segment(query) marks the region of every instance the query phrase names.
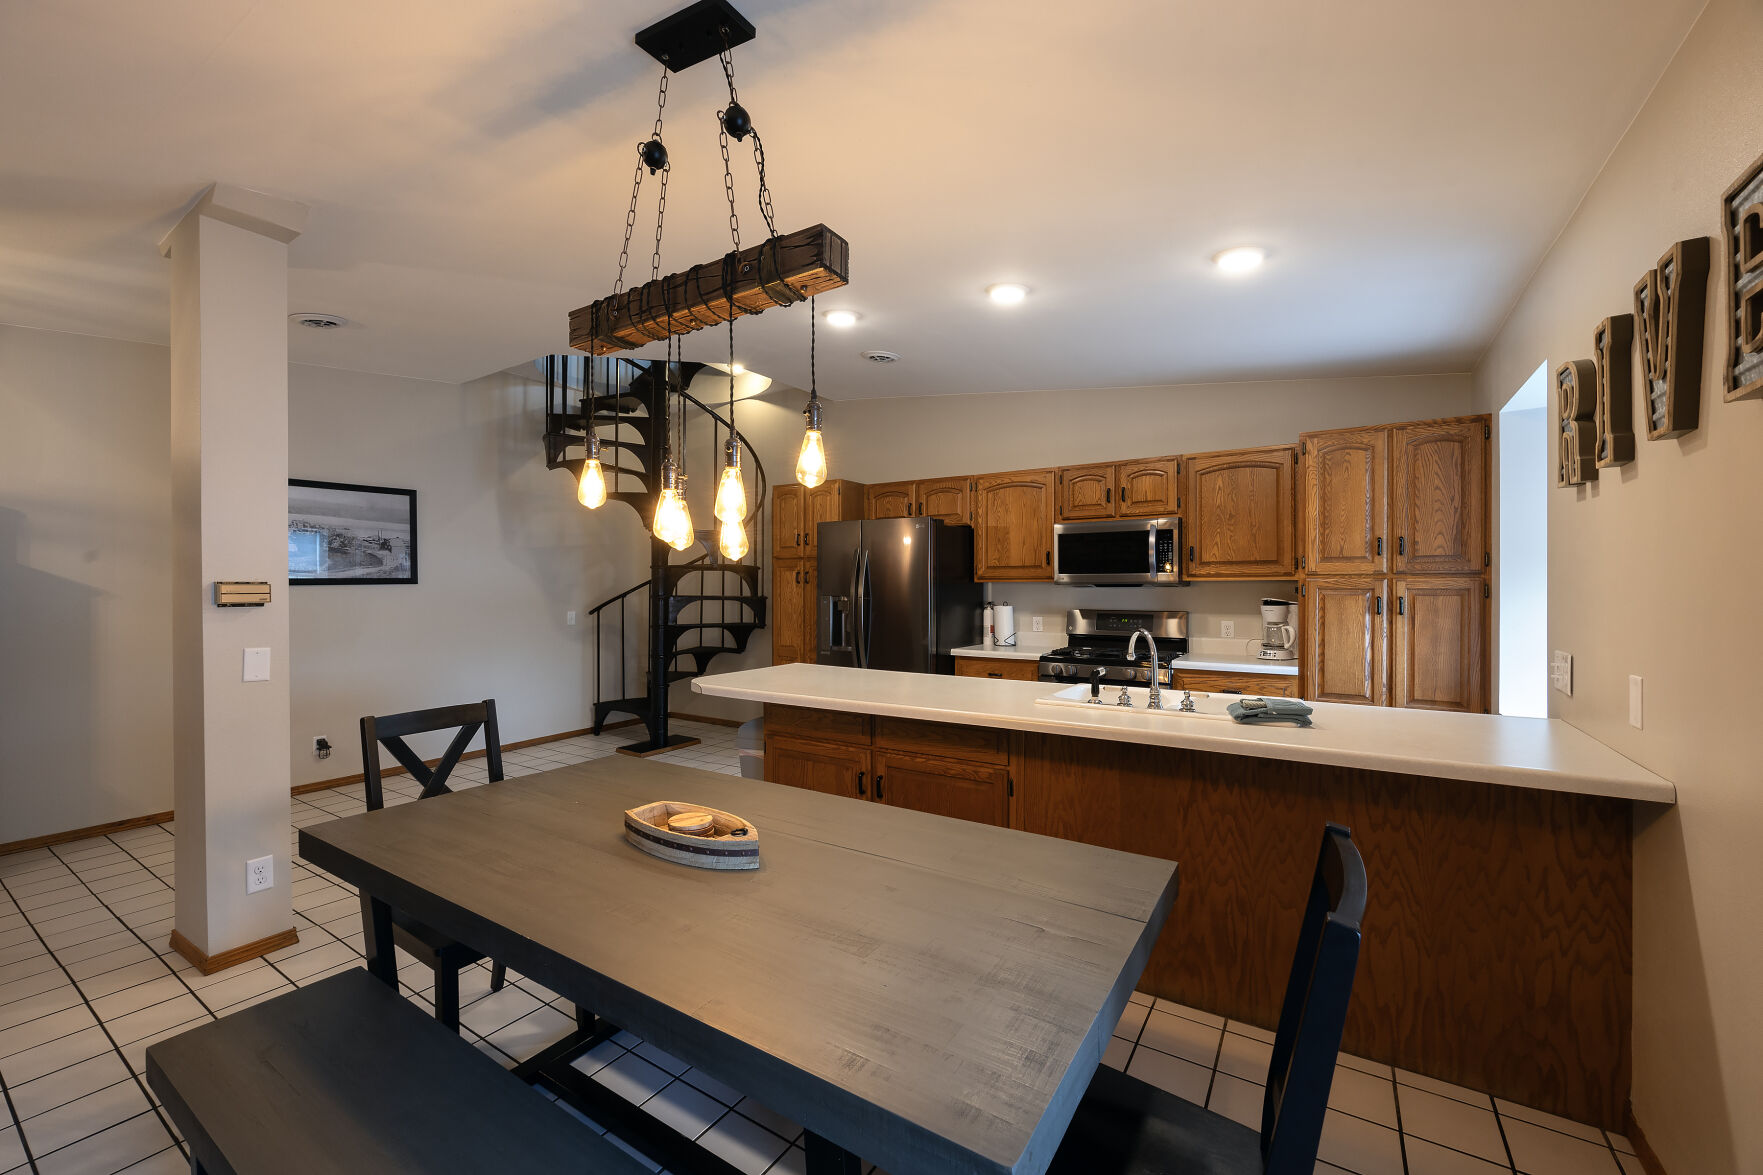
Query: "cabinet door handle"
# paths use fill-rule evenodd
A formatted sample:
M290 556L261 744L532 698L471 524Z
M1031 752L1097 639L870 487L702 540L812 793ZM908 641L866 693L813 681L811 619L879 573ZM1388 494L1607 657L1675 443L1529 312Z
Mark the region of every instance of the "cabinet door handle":
M1398 615L1405 615L1405 596L1398 595Z
M865 772L859 771L856 777L856 788L858 797L864 797L866 794L864 784Z
M1382 616L1384 612L1384 601L1380 594L1376 599L1376 614Z
M1050 549L1045 554L1045 565L1050 566Z
M878 773L874 779L874 795L877 800L883 800L883 775Z
M1376 538L1376 547L1375 551L1376 555L1381 557L1384 552L1384 540L1382 536Z
M992 678L1001 678L1003 674L997 671L988 671L986 675Z
M1405 536L1399 536L1397 550L1398 555L1406 555L1406 549Z
M1188 560L1191 564L1195 558L1195 546L1189 545L1187 550Z
M803 537L801 532L797 532L795 536L795 545L799 548L802 544L802 539Z
M1111 504L1112 500L1112 489L1110 488L1105 489L1105 504Z

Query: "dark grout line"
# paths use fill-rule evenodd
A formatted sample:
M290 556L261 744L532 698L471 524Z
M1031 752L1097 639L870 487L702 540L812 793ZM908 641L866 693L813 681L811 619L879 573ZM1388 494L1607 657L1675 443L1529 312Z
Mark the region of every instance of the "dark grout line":
M7 1110L32 1175L37 1175L38 1171L34 1153L30 1145L3 1073L0 1073L0 1098L3 1098Z
M177 1136L165 1118L159 1106L154 1100L143 1079L139 1074L135 1074L133 1067L128 1064L126 1057L122 1055L121 1048L116 1041L109 1026L97 1013L90 1001L66 967L48 946L41 933L32 922L33 930L46 949L50 951L51 956L66 978L69 984L73 985L75 992L103 1035L123 1063L125 1069L131 1074L142 1094L147 1100L152 1111L166 1131L169 1138L175 1143L179 1142ZM6 879L0 876L0 892L4 892L8 900L13 900L11 892L6 883ZM19 1122L18 1127L21 1143L25 1142L25 1134L23 1123ZM32 1165L33 1173L37 1169L33 1159ZM52 845L49 852L54 856ZM56 861L60 860L59 856L55 856ZM8 1101L10 1110L10 1095ZM27 1145L27 1157L29 1152Z

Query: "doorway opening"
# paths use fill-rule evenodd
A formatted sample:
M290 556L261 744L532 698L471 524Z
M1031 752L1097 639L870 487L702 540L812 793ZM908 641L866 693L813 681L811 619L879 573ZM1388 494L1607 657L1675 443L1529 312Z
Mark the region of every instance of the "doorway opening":
M1548 717L1547 544L1547 498L1550 476L1551 433L1548 404L1548 363L1544 361L1500 410L1499 454L1500 518L1498 712L1507 716Z

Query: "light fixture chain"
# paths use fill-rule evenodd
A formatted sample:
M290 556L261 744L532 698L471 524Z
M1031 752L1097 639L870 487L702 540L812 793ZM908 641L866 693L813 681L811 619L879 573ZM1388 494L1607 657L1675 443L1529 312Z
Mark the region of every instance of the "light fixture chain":
M629 250L635 224L643 169L643 162L639 155L633 180L633 187L624 231L623 244L618 261L618 270L613 293L614 297L622 293L625 283L625 272L629 257Z
M754 151L758 180L758 205L770 237L774 238L778 236L776 229L771 196L767 178L764 150L759 132L756 128L750 132L754 142Z
M670 170L670 165L660 170L660 188L654 251L652 257L652 280L660 280L661 250L667 195L667 187ZM669 330L671 333L671 312L669 318Z
M730 156L728 135L722 112L718 112L719 132L719 142L724 169L725 191L729 207L729 224L733 246L737 252L740 248L740 234Z

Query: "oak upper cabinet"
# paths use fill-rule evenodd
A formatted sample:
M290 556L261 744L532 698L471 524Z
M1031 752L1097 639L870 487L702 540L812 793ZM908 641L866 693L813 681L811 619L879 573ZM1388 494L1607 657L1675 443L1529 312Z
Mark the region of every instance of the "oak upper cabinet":
M1178 457L1162 457L1118 464L1115 468L1116 514L1121 517L1151 517L1177 514L1181 508L1181 487L1182 463Z
M982 580L1026 581L1051 579L1052 530L1056 500L1056 472L1053 468L980 476L975 481L975 579Z
M869 780L871 751L866 747L790 736L771 736L766 739L766 778L770 781L848 798L868 798L870 790Z
M1392 572L1480 574L1490 561L1488 538L1488 421L1481 417L1396 426L1392 431L1391 469L1394 546Z
M1311 578L1306 581L1302 590L1300 633L1303 641L1309 680L1309 699L1318 701L1380 705L1386 704L1387 660L1386 580L1382 578Z
M936 519L950 525L971 525L974 521L973 478L963 476L920 481L916 483L917 512L921 516Z
M1264 579L1291 578L1297 572L1295 479L1297 448L1288 445L1184 456L1187 577L1191 579Z
M1313 575L1380 574L1388 570L1388 481L1390 429L1380 427L1305 434L1300 440L1304 471L1305 548L1302 569Z
M872 755L874 797L885 804L998 826L1008 826L1010 778L1007 766L953 760L885 750L878 747Z
M815 661L817 651L814 646L814 562L801 559L788 559L774 562L771 569L772 585L768 625L771 635L773 664Z
M881 484L871 484L866 488L864 517L870 519L880 519L912 516L916 513L917 501L914 482L896 482Z
M1111 518L1116 516L1115 493L1116 466L1112 463L1064 467L1058 471L1058 520L1073 521Z
M806 491L804 526L805 534L802 553L811 557L817 553L817 526L823 522L858 519L863 517L866 485L842 480L830 480Z
M774 557L778 559L800 557L805 554L807 489L799 484L790 483L774 486L772 502L772 545Z
M1397 578L1392 583L1395 615L1393 625L1392 705L1403 707L1478 713L1487 710L1485 586L1481 576L1437 577Z

